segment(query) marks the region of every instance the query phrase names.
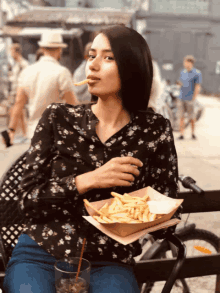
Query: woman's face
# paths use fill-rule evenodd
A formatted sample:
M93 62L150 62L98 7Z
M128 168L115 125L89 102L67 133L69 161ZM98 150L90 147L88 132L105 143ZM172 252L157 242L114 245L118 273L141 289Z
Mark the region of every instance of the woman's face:
M86 67L86 76L90 80L88 84L88 89L90 93L96 96L106 98L110 96L117 97L120 89L121 85L118 69L110 44L107 38L104 34L98 34L94 40L89 52L89 56Z

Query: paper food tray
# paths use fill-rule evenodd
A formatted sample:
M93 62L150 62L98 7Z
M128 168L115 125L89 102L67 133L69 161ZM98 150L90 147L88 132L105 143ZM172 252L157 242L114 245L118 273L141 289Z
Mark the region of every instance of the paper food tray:
M93 217L89 216L83 216L83 218L87 220L89 223L93 225L98 229L108 236L120 243L124 245L128 245L128 244L132 243L140 238L146 234L160 229L167 228L171 226L175 225L181 222L181 220L177 219L172 219L160 224L156 226L151 227L124 237L117 235L110 229L106 227L102 224L96 221Z
M145 234L149 232L155 231L164 228L159 225L163 223L167 227L177 224L176 221L181 222L176 219L172 219L172 222L168 222L174 214L183 201L183 199L175 199L167 197L150 187L145 187L147 188L140 189L134 192L128 194L132 196L142 197L148 193L150 200L157 201L167 201L173 208L169 213L154 221L143 223L100 223L93 218L94 215L98 215L93 209L85 205L87 211L90 217L83 217L98 229L107 235L115 239L112 235L118 235L124 239L128 236L135 237L134 233L137 234L137 232L142 233L141 236L139 233L137 238L127 243L127 239L125 245L134 241ZM89 203L93 206L98 210L102 208L105 203L111 203L113 197L105 200L97 201ZM149 228L154 229L149 231ZM117 241L122 242L120 241L117 238Z

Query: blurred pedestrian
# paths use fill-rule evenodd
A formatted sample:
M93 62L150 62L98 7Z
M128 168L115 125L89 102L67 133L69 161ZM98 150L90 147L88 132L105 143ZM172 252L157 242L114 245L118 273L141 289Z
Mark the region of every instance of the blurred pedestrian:
M20 44L18 43L13 43L10 48L10 52L11 56L15 62L13 67L12 68L12 73L10 77L11 83L11 89L9 95L10 112L10 117L11 117L13 109L13 107L15 103L16 94L18 86L18 80L21 73L23 69L25 69L29 64L27 60L22 56L22 49ZM23 109L20 113L18 120L18 124L20 125L22 131L23 137L20 138L25 141L27 134L27 128L25 118L25 110Z
M38 61L31 65L23 71L19 78L19 82L16 99L16 102L13 110L12 117L9 124L8 136L5 141L9 147L12 143L14 138L14 133L16 129L19 115L27 102L29 103L28 139L31 139L33 135L38 122L42 114L48 105L52 103L61 103L76 104L77 101L73 92L73 85L72 76L69 70L65 67L60 65L58 61L60 60L63 48L68 46L63 42L61 34L50 29L49 29L41 35L41 41L37 43L42 48L44 56L42 56Z
M151 92L148 107L151 108L156 112L161 108L163 103L162 98L164 87L164 85L162 81L160 69L158 64L154 59L153 62L153 80Z
M37 57L35 57L36 63L44 54L43 49L41 48L39 48L36 52L35 56ZM13 140L13 143L24 143L28 141L28 138L24 136L25 137L18 137ZM27 115L26 115L28 118L28 110L26 107L26 111Z
M11 77L13 73L12 70L12 66L8 61L7 68L7 74L8 88L8 93L10 93L12 89L12 82Z
M35 56L37 62L43 55L44 57L44 53L42 48L39 48L36 52L36 56L35 54L36 58Z
M83 61L77 69L75 70L73 78L75 84L76 83L86 79L86 75L85 70L87 61L89 57L89 51L91 47L92 43L93 42L90 42L86 44L84 51L84 59ZM74 88L74 92L76 95L77 99L79 102L80 103L86 103L91 102L91 95L88 90L88 85L86 84L78 87L76 87Z
M195 100L201 89L202 75L200 71L194 67L195 62L195 58L191 55L188 55L184 58L183 63L184 69L181 71L180 76L180 80L181 86L180 93L178 101L178 105L180 114L180 131L181 135L180 135L179 139L184 139L184 127L185 129L184 118L186 112L188 116L191 123L192 139L196 139L195 132L195 109L194 111L195 104Z
M11 57L13 58L14 62L15 62L13 67L12 68L11 80L12 82L12 88L10 94L12 98L12 102L14 105L17 89L18 83L18 79L21 72L21 71L29 65L28 61L22 56L22 49L20 44L16 43L15 43L11 45L10 50Z

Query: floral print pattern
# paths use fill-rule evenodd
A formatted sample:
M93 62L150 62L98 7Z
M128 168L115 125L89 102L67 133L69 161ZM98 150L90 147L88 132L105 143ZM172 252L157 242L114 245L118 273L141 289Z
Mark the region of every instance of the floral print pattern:
M102 143L96 133L95 127L98 119L92 111L91 104L73 106L68 104L50 104L44 112L39 122L29 148L26 162L26 166L21 183L19 195L19 211L30 219L22 232L26 233L44 249L58 259L67 256L75 256L81 249L84 236L88 240L85 248L84 257L90 260L116 261L129 264L135 263L133 257L141 253L141 247L138 241L125 246L110 238L84 220L83 215L88 215L83 204L83 199L94 201L109 198L112 190L121 194L128 193L149 186L170 197L176 197L178 189L178 171L177 158L171 126L170 122L162 116L149 111L142 111L132 114L130 122L106 141ZM117 187L106 189L94 189L82 195L78 193L75 181L76 176L99 168L113 157L133 156L141 160L144 164L134 182L130 187Z

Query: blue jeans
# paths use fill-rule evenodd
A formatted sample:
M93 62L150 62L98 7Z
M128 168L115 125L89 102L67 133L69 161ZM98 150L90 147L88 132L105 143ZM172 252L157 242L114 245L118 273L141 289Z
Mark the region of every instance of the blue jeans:
M13 251L11 259L9 260L4 281L3 287L6 293L56 293L55 286L55 276L54 265L57 259L51 255L40 246L26 234L21 234L18 242ZM113 265L94 267L91 261L92 266L90 280L89 293L140 293L138 285L132 268L119 265Z

